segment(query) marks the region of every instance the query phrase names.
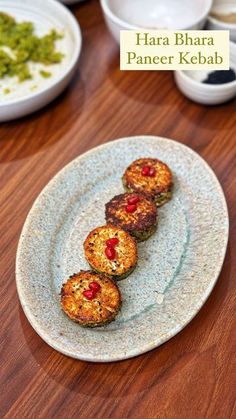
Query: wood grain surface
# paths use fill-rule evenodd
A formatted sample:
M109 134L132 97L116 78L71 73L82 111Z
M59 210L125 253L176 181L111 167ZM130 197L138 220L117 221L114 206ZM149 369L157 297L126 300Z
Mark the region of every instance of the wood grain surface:
M236 266L235 260L236 238L236 112L235 101L219 107L205 107L192 103L181 95L175 86L172 72L120 72L119 67L119 50L105 26L98 1L93 0L74 6L72 10L81 24L84 40L81 58L76 76L68 89L60 97L44 110L21 120L1 125L0 130L0 239L1 305L1 366L0 417L15 418L48 418L52 417L69 418L215 418L236 418L235 396L236 380L235 370L236 330L235 314ZM110 364L95 364L77 361L60 354L51 348L34 332L23 313L16 292L14 269L16 249L23 223L34 200L53 175L72 159L94 146L120 137L141 134L159 135L172 138L190 146L204 158L215 171L224 189L229 208L230 224L230 238L226 259L218 282L208 301L197 316L181 333L159 348L134 359Z

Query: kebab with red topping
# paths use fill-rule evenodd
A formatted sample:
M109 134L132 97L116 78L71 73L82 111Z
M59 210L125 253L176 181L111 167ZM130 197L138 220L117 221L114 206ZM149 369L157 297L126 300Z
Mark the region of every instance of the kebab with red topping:
M102 326L114 320L120 309L121 305L121 297L119 289L112 279L92 271L82 271L71 276L65 284L63 284L61 291L61 306L64 312L73 320L83 326L91 327Z
M151 158L142 158L133 162L126 170L122 178L123 184L125 188L128 192L137 193L142 193L149 197L153 199L158 207L161 206L170 200L172 196L173 180L171 171L167 165L161 161L157 159Z
M123 229L136 238L139 242L147 240L157 229L157 209L153 200L147 196L139 193L132 194L128 193L118 195L113 198L106 204L105 209L106 220L108 224L113 224Z
M137 254L137 244L134 238L128 233L122 229L114 225L109 224L96 228L90 232L84 243L84 248L85 256L92 269L99 273L102 273L114 279L118 280L126 278L136 267L138 257Z

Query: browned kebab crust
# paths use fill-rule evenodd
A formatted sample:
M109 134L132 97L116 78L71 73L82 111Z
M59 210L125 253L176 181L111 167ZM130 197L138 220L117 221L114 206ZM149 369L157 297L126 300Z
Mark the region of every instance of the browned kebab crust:
M92 269L97 272L102 273L117 280L126 278L136 267L138 257L136 240L128 233L119 227L108 223L107 225L98 227L91 231L84 242L84 248L85 256ZM108 239L114 237L118 237L119 243L115 248L117 256L115 260L110 260L106 257L105 252L106 243Z
M102 326L114 320L120 309L122 303L120 291L114 281L104 275L96 273L92 271L81 271L71 276L61 289L61 306L64 312L73 320L83 326L92 327ZM89 283L96 281L101 286L94 299L88 300L82 293L89 288Z
M140 158L129 165L124 174L122 178L123 184L125 188L128 192L133 192L142 193L152 198L156 203L159 206L163 205L166 202L171 199L172 190L173 186L173 178L172 173L170 169L167 164L157 159L151 158ZM156 175L153 177L146 177L142 175L141 171L143 166L148 166L152 167L156 169Z
M149 197L139 193L123 193L125 194L120 194L112 198L105 206L105 215L107 223L110 223L118 226L137 238L141 237L148 231L155 231L157 224L157 209L155 204L153 200ZM126 208L128 204L128 200L134 196L138 197L139 201L137 204L137 210L133 213L127 213Z

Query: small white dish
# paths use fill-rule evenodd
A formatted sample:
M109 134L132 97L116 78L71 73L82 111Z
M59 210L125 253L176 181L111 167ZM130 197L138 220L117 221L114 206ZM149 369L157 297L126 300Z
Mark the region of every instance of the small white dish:
M206 105L215 105L219 104L224 103L236 97L236 80L228 83L215 85L202 83L202 80L206 78L209 72L203 71L175 71L175 80L177 85L179 89L185 96L194 101ZM231 42L230 45L230 67L236 72L236 45Z
M86 0L57 0L60 1L62 3L64 3L66 5L70 5L81 2L85 1Z
M36 111L45 106L59 95L67 86L74 74L78 61L81 49L82 39L80 28L76 20L70 11L65 6L54 0L44 0L43 5L41 0L23 0L0 0L0 10L16 18L17 21L29 21L33 22L36 33L40 36L47 34L53 28L64 34L63 39L57 41L56 49L65 54L61 64L52 65L46 69L52 73L51 78L43 79L39 74L39 68L40 64L32 64L31 69L34 75L33 80L28 80L19 84L17 78L6 77L0 80L0 122L4 122L25 116ZM4 89L10 89L10 94L4 94Z
M120 30L154 29L152 30L165 29L179 29L177 30L199 29L203 28L212 5L212 0L196 0L193 2L189 2L189 0L167 0L163 1L149 0L100 0L104 15L107 25L115 39L119 44Z
M235 42L236 42L236 23L228 23L218 19L214 17L209 14L208 18L207 29L214 30L229 30L230 32L230 39ZM234 0L214 0L213 6L211 10L211 12L221 15L228 15L231 13L236 13L236 1Z

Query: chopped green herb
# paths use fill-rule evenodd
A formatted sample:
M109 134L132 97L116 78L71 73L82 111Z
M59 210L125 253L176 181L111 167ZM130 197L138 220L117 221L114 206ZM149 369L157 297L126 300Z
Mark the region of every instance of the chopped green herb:
M42 70L41 69L40 74L43 78L50 78L52 74L51 72L48 72L44 70Z
M34 27L32 22L25 22L17 23L14 18L4 13L0 12L0 79L6 76L18 76L19 81L21 82L32 78L28 63L30 62L41 63L47 66L61 62L64 56L65 55L55 50L55 42L64 36L53 29L52 29L50 33L42 37L41 38L34 34ZM43 77L50 77L50 73L43 70L40 72ZM4 50L3 47L7 47L11 52L9 53Z

